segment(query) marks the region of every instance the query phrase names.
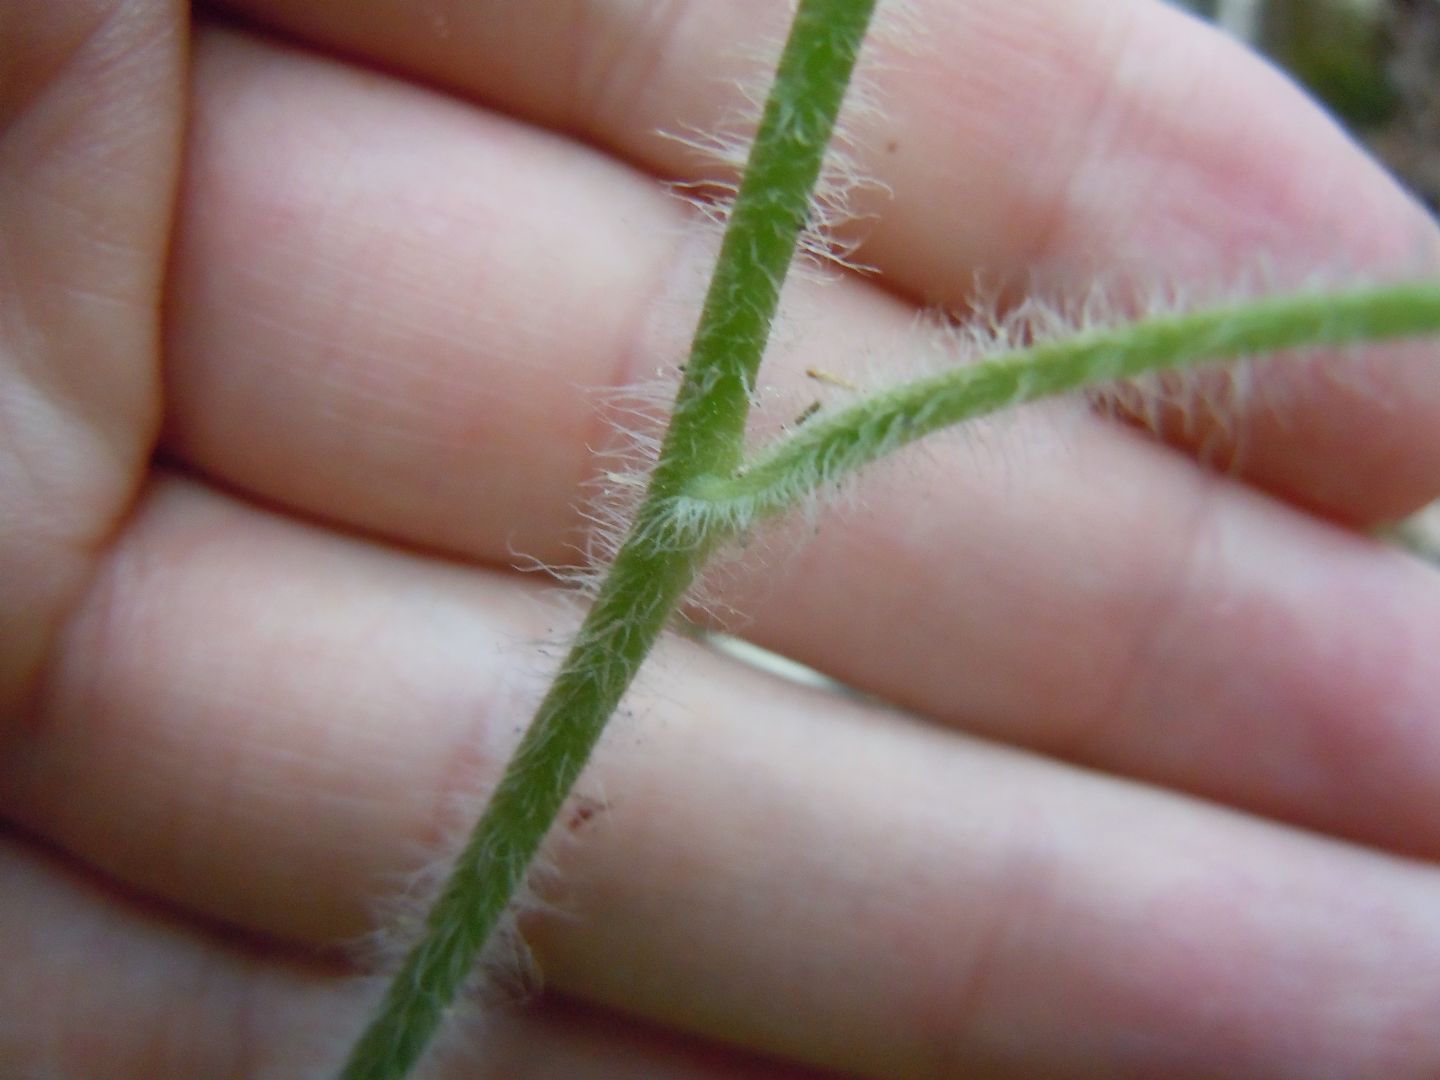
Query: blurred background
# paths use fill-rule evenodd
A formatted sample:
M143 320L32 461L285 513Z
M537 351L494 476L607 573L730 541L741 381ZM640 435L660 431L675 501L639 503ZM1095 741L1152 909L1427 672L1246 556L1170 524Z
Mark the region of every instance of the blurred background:
M1173 0L1197 14L1210 19L1284 66L1381 158L1434 212L1440 212L1440 0Z

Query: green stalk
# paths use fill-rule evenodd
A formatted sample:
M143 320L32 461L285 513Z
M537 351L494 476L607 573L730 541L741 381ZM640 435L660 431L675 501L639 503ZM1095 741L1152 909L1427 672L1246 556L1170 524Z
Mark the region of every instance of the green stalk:
M1233 307L1152 319L1011 352L982 363L959 367L870 396L850 407L810 421L734 469L699 477L670 506L672 535L741 530L759 519L775 514L900 447L950 425L1002 409L1092 385L1210 360L1233 359L1293 348L1333 346L1440 332L1440 282L1416 282L1343 292L1265 298Z
M414 1067L501 917L586 762L602 730L703 561L715 537L695 535L678 544L656 543L670 503L697 475L730 473L739 460L750 396L776 306L875 0L801 0L766 104L706 299L662 451L634 524L553 683L426 921L423 937L407 957L343 1069L343 1080L400 1080Z

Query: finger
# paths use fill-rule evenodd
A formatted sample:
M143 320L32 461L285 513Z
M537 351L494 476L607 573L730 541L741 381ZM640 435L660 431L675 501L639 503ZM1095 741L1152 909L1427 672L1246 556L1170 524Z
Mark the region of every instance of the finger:
M0 714L8 721L35 680L50 637L91 573L94 554L125 510L149 451L158 414L156 312L179 154L184 16L180 3L110 0L41 5L0 2L0 504L0 574L6 597L0 616Z
M1428 808L1440 766L1440 732L1433 704L1440 680L1429 658L1440 645L1440 576L1419 560L1311 518L1171 457L1129 454L1109 441L1037 424L1015 432L1002 428L953 457L900 459L862 489L860 506L827 514L775 542L775 571L723 573L722 600L743 614L731 620L747 638L865 690L966 730L1350 838L1433 859L1440 853L1440 833Z
M793 1059L883 1078L922 1075L1247 1075L1428 1076L1440 1061L1431 1015L1440 1000L1440 871L996 748L749 673L685 643L672 643L613 726L552 849L561 886L547 894L560 915L533 914L528 933L554 987L597 1002ZM504 579L326 536L179 485L158 491L94 607L73 630L48 711L0 772L4 811L117 876L184 906L273 935L329 944L364 930L377 892L413 869L491 788L533 689L524 647L555 615Z
M412 542L504 560L513 550L556 562L575 555L564 543L579 540L576 494L597 468L609 434L594 391L650 374L661 360L639 336L652 315L648 301L665 291L674 250L684 239L679 216L658 191L594 153L414 91L229 34L199 34L196 50L194 120L182 220L176 242L167 359L167 446L189 464L272 500ZM335 154L352 164L337 173Z
M684 225L652 191L583 150L460 111L400 90L392 99L358 77L227 35L201 46L193 197L177 256L170 447L186 461L265 498L400 540L500 562L518 551L550 563L572 561L584 535L575 507L580 480L603 464L604 420L583 388L629 381L680 354L679 305L644 298L689 288ZM1403 851L1440 854L1440 826L1429 809L1440 762L1429 714L1440 687L1427 657L1440 633L1436 582L1420 568L1206 475L1125 431L1060 409L991 424L885 467L859 488L856 510L817 520L813 535L755 550L715 586L746 634L851 684L955 725ZM794 290L806 330L777 345L763 424L789 422L811 401L844 394L804 376L811 366L851 373L914 329L905 305L853 283ZM461 227L484 238L485 253L456 262L437 258L434 234ZM530 275L514 271L538 235L569 253ZM338 178L326 164L339 137L351 167ZM284 146L285 166L253 148Z
M0 944L8 958L0 980L0 1068L14 1078L89 1077L106 1080L167 1076L314 1077L333 1055L337 1026L347 1026L356 1004L337 992L339 968L245 945L234 935L227 941L189 926L155 905L126 894L7 830L0 834Z
M873 77L880 115L855 120L853 135L859 169L889 189L854 208L867 223L860 259L879 268L886 283L924 301L966 302L978 272L994 282L1035 279L1060 295L1089 292L1097 275L1113 286L1224 296L1258 274L1291 286L1324 275L1432 274L1440 260L1440 235L1429 218L1292 86L1232 42L1154 0L960 4L931 0L910 5L896 41L879 44ZM663 133L723 131L751 87L762 84L789 9L769 3L632 5L443 4L421 16L408 4L371 0L361 16L288 0L237 0L228 6L276 27L442 84L557 130L581 134L670 178L714 174L715 167ZM1313 364L1270 371L1217 422L1204 415L1202 393L1162 428L1172 438L1229 461L1258 483L1336 516L1363 521L1397 517L1440 495L1440 388L1431 351L1366 362L1344 380Z
M98 1080L234 1076L249 1079L333 1076L375 995L373 982L353 977L336 965L206 931L135 899L10 835L0 839L0 944L8 958L0 981L0 1068L9 1077L86 1077ZM603 1080L802 1080L819 1076L710 1047L562 1000L548 999L517 1008L494 1009L481 1020L469 1047L448 1038L423 1075L481 1080L552 1080L556 1077Z

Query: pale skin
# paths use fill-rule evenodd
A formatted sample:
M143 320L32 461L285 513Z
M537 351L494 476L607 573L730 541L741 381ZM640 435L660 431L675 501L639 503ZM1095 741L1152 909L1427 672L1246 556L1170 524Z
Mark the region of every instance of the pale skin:
M483 1L236 2L248 28L152 0L0 3L0 814L0 1072L7 1076L300 1076L336 1066L366 1007L343 948L375 929L377 908L483 800L544 681L542 647L573 618L515 558L566 562L582 529L577 500L607 438L593 389L646 379L679 361L713 236L660 186L711 169L658 131L712 126L783 29L786 4ZM605 741L552 858L551 911L525 921L547 990L434 1063L438 1076L545 1077L1434 1077L1440 1070L1440 577L1364 532L1440 496L1440 355L1418 345L1351 358L1345 378L1293 367L1226 419L1243 444L1226 476L1195 463L1228 436L1175 424L1168 444L1084 408L1034 413L882 469L803 537L741 556L716 586L744 635L862 689L864 701L791 686L683 640L665 644ZM836 390L804 373L870 374L922 302L964 303L976 275L1210 283L1241 272L1434 273L1440 242L1432 223L1297 92L1237 47L1156 3L1139 0L916 0L908 47L885 44L873 78L885 115L860 121L861 164L886 184L860 252L876 273L796 290L800 315L765 378L797 389L773 422Z

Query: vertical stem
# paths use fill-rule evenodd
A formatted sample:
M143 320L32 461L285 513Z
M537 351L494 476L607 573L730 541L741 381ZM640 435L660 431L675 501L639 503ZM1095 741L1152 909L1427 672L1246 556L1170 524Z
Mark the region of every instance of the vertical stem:
M766 104L706 299L661 455L632 528L552 685L428 917L423 937L406 959L343 1070L343 1080L400 1080L413 1068L490 936L586 762L605 724L717 538L702 532L679 538L665 535L666 503L698 475L728 475L738 463L750 394L812 192L876 0L802 0Z

